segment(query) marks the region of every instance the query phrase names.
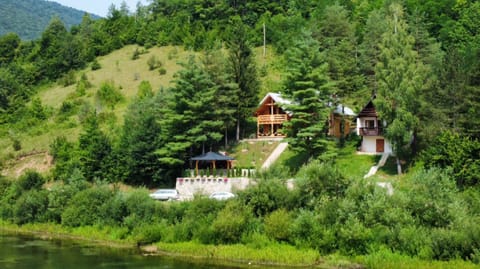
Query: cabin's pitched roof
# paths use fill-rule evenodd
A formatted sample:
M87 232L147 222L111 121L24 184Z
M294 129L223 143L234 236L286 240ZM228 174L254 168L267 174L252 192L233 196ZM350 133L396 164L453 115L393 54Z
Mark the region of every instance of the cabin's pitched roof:
M347 107L348 106L344 106L341 104L337 105L337 106L333 112L334 114L348 116L356 116L356 115L351 108Z
M279 104L280 106L283 105L289 105L293 102L292 101L284 98L282 96L280 93L267 93L263 99L261 101L259 105L261 106L267 100L269 96L275 101L275 103Z
M378 117L378 115L375 109L375 107L372 100L359 112L358 117Z

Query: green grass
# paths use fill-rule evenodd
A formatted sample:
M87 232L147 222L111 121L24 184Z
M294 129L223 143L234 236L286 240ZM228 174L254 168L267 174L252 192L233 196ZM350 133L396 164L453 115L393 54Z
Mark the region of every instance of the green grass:
M316 264L320 262L320 256L317 251L310 249L298 249L292 246L277 243L273 243L267 247L259 248L252 248L241 244L231 245L205 245L193 242L184 242L180 243L159 243L155 244L160 251L164 251L170 253L175 253L184 256L200 258L205 258L242 263L280 265L284 265L307 266Z
M280 143L277 141L242 141L234 146L229 150L231 151L230 155L235 158L235 167L254 167L258 169L262 166L265 161L277 146Z
M379 250L379 251L368 255L356 257L354 261L365 266L366 268L373 269L448 269L452 268L459 269L468 269L479 268L479 264L473 264L473 263L461 260L443 261L434 261L422 260L418 258L402 255L397 253L393 253L388 250Z
M371 167L377 164L379 157L374 155L363 155L357 154L355 145L352 141L351 143L346 143L345 147L340 150L336 160L337 165L341 172L348 178L363 178L363 176L367 174Z

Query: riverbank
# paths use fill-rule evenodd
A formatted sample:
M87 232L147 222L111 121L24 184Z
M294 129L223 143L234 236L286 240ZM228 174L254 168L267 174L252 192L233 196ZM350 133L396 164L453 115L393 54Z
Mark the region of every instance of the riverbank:
M364 268L357 264L353 264L345 259L322 257L316 251L309 249L296 249L295 247L283 244L276 244L271 246L259 248L245 246L240 244L230 245L205 245L193 242L171 243L164 243L160 242L155 244L140 246L133 240L129 238L119 238L121 228L103 227L92 227L67 228L57 224L27 224L22 226L0 221L0 234L30 236L46 240L72 240L84 243L115 248L124 248L137 249L141 255L155 255L168 256L180 259L187 259L192 261L205 262L228 266L243 267L254 265L287 268L323 268L327 269L336 268Z
M132 238L122 238L122 228L88 226L76 228L67 228L57 224L27 224L22 226L0 221L0 234L30 236L46 240L71 240L81 243L117 248L124 248L138 251L139 255L153 255L168 256L173 258L195 262L238 267L250 267L251 265L266 266L274 268L323 268L327 269L338 268L370 268L374 269L387 268L415 269L419 268L428 269L443 269L452 268L471 269L478 268L477 264L461 260L447 261L427 261L399 254L386 249L382 249L368 255L353 257L347 257L334 254L326 256L322 256L316 251L309 249L298 249L292 246L284 244L275 244L270 246L260 247L248 246L239 244L231 245L205 245L195 242L165 243L161 242L149 245L139 246Z

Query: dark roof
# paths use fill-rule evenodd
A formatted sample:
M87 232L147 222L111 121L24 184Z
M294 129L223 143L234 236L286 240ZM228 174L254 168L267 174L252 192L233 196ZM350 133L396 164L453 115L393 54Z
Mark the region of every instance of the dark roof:
M373 101L369 101L369 102L359 113L357 117L377 117L377 113L374 106Z
M191 160L198 161L223 161L234 160L234 158L232 157L223 155L218 153L212 152L207 152L207 153L194 157L191 158Z

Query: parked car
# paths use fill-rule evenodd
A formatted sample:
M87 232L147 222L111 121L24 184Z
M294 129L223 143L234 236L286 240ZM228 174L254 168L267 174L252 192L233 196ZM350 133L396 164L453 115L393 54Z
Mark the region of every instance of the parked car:
M217 200L225 200L230 199L235 197L235 194L234 194L230 192L213 192L209 197L209 198Z
M159 189L149 195L152 198L156 200L168 201L169 200L177 200L181 197L179 197L179 192L175 189Z

